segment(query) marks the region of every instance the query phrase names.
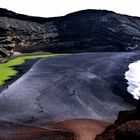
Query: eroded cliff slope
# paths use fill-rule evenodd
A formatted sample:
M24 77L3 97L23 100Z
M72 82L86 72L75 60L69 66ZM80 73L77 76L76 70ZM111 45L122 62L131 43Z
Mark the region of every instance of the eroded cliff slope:
M27 53L39 51L45 51L61 53L68 52L76 52L99 51L131 51L140 49L140 18L117 14L113 12L109 11L101 10L86 10L73 13L62 17L50 18L33 17L14 13L5 9L0 9L0 57L10 57L15 52Z

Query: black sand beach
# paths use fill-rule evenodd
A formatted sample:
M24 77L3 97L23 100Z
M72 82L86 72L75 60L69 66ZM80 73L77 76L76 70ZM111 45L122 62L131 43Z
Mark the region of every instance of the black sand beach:
M67 56L62 56L43 59L36 62L30 70L10 85L8 89L4 90L1 94L0 99L0 114L1 118L24 123L38 124L43 123L48 123L57 122L69 119L82 118L88 118L100 120L115 120L119 111L134 108L132 104L128 102L132 97L126 91L122 84L127 84L125 80L119 78L123 77L125 72L128 68L128 64L138 59L139 59L139 53L132 52L134 53L90 53L78 54ZM118 93L114 92L113 88L119 89ZM122 99L124 98L128 98L127 102ZM124 95L124 89L126 95Z

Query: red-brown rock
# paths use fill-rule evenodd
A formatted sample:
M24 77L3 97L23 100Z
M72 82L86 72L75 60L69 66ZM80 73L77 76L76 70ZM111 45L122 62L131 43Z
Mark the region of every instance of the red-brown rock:
M96 137L96 140L140 140L140 99L138 102L137 109L133 110L125 111L121 111L118 116L118 118L114 123L113 125L108 126L104 132Z
M129 121L125 123L118 127L115 134L116 134L116 140L123 140L121 139L126 140L140 140L140 120L132 120L134 121Z

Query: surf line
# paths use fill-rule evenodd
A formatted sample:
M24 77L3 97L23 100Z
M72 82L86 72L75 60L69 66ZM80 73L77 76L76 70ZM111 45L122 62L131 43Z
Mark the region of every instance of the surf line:
M138 100L140 97L140 60L138 60L134 62L129 64L128 66L129 70L125 72L125 78L128 82L126 83L128 84L127 91L131 94L132 94L134 98Z

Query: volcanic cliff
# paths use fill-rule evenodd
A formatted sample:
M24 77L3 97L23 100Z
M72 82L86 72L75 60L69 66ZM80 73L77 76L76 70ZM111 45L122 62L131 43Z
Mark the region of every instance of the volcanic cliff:
M14 52L28 53L33 52L42 51L46 51L58 53L71 52L78 52L101 51L134 51L140 49L140 18L123 15L118 14L111 11L101 10L85 10L72 13L62 17L48 18L35 17L18 14L8 10L4 9L0 9L0 57L9 57L14 54Z

